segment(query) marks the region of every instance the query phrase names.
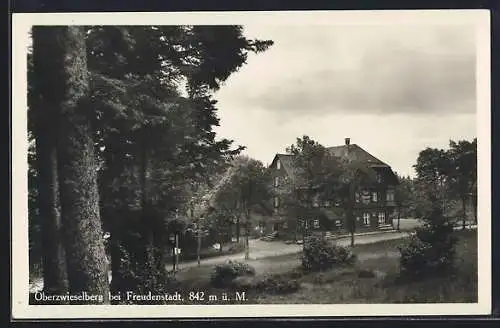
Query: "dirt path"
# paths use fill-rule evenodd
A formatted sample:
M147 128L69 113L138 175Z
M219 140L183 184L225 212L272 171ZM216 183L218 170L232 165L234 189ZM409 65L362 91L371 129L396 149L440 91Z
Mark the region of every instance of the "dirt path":
M277 241L269 242L258 240L249 240L250 248L250 260L255 260L266 259L271 257L297 253L302 251L302 245L292 244L286 244L283 242ZM404 232L389 232L377 234L360 236L355 237L355 245L374 243L387 240L400 239L408 236L408 233ZM223 263L228 260L244 261L244 253L239 253L230 255L207 259L201 261L202 265L218 264ZM342 246L350 246L350 237L346 237L341 239L336 240L336 244ZM181 262L179 267L182 268L197 266L197 261Z

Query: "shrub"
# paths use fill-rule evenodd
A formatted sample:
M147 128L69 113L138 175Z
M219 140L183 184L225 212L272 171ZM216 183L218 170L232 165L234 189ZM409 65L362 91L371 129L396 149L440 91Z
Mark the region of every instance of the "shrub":
M307 273L301 268L303 267L298 267L290 271L286 274L287 276L288 277L292 279L297 279L302 277Z
M300 289L300 284L296 279L291 279L286 275L272 275L274 276L260 277L255 277L243 276L235 278L232 283L233 287L242 290L249 290L267 293L272 294L283 294L292 293Z
M269 276L260 281L257 286L257 289L264 292L272 294L281 294L292 293L300 289L300 284L297 280L293 279L289 279L288 277L284 276Z
M446 274L452 271L455 257L455 245L457 240L453 233L453 227L450 225L443 225L437 226L427 225L416 230L416 234L412 235L408 244L399 248L401 254L400 263L400 272L402 277L411 278L413 279Z
M258 278L254 276L239 276L232 280L231 285L233 287L239 290L256 290L259 282Z
M347 248L340 246L331 244L320 237L314 236L307 240L304 249L304 253L302 257L302 268L306 271L319 271L331 268L338 265L352 264L355 260L355 255Z
M215 267L211 277L211 282L214 287L225 287L231 284L231 283L236 277L243 276L251 276L255 275L255 271L253 267L247 264L235 261L230 261L223 264L218 265Z

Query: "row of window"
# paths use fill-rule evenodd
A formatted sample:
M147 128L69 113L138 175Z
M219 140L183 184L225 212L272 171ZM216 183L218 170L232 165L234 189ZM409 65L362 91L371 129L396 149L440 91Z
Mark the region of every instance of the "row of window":
M358 203L362 202L363 203L367 203L374 202L374 203L378 202L380 197L378 192L362 192L364 193L357 192L355 195L355 201ZM395 195L394 190L388 190L386 193L386 201L391 202L395 201Z
M365 212L362 217L360 216L357 217L358 222L359 221L363 220L363 223L366 225L370 225L370 223L371 213ZM386 223L386 219L385 212L377 212L379 213L374 213L372 214L377 215L378 220L378 224L384 224Z
M361 194L356 192L356 196L355 200L357 204L361 202L365 204L370 203L370 202L377 203L379 198L379 193L375 192L373 192L370 194L361 196ZM391 202L389 201L394 201L394 191L390 190L386 193L386 201ZM334 202L330 200L326 200L322 203L324 207L330 207L334 205L338 206L339 204L338 202L334 203ZM279 207L279 197L276 196L274 199L274 207ZM315 207L319 207L320 205L319 201L317 200L313 200L313 206Z
M380 197L378 192L365 192L361 193L356 191L355 196L355 201L358 203L362 202L363 203L378 202ZM386 193L386 201L391 202L395 201L395 195L394 190L388 190ZM275 177L274 180L274 187L278 187L279 185L279 177ZM326 207L330 206L332 206L327 203L326 202L330 202L326 200L325 204Z
M372 213L364 212L362 216L358 216L357 219L358 222L362 221L363 224L367 226L371 225L371 218L372 214L377 216L379 226L386 223L386 217L385 212ZM314 221L313 219L313 228L317 229L320 228L320 221L319 219L315 219ZM341 220L336 220L335 223L336 226L340 227L342 224ZM283 227L287 229L287 223L285 222Z

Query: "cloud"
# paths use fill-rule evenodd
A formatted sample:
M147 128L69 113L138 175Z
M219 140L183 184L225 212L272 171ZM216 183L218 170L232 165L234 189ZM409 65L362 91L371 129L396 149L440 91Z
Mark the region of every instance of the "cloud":
M245 154L269 164L275 154L282 151L304 133L327 146L341 145L347 137L403 174L416 174L412 168L419 151L427 147L447 147L449 140L471 139L476 136L475 53L475 26L448 25L444 22L440 25L429 25L424 23L372 25L290 26L269 26L261 25L245 26L247 37L274 40L275 44L266 52L249 56L247 64L229 78L226 84L216 95L221 123L216 133L248 147Z
M259 31L254 31L259 37L273 39L276 43L269 52L257 55L251 71L242 71L234 81L229 81L227 90L234 101L246 106L264 109L288 116L295 116L303 114L339 113L380 114L405 113L413 114L444 113L475 113L475 50L474 29L466 26L386 26L342 27L281 27L269 28L261 27Z

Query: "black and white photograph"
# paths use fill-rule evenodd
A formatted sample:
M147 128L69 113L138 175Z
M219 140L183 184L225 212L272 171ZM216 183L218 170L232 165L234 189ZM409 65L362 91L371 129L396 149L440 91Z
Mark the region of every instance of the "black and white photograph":
M128 318L259 317L487 314L491 311L490 42L489 11L476 10L371 11L53 14L13 14L12 201L12 311L14 318Z

